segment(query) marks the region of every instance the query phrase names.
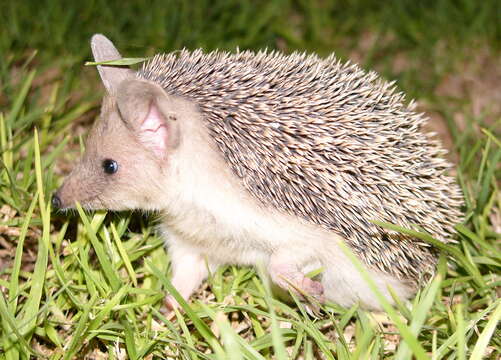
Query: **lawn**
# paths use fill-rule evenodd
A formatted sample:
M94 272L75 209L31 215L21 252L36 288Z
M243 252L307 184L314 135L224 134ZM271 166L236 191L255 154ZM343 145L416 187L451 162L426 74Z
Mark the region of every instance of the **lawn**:
M78 2L3 0L0 4L0 356L8 360L35 358L134 359L178 358L183 359L498 359L501 353L501 332L498 326L501 315L501 193L501 2L493 0L378 1L360 0L329 1L255 0L131 1L99 0ZM103 90L95 67L83 65L91 59L89 39L96 31L107 35L128 58L182 49L276 49L288 53L299 50L326 56L334 51L341 60L358 62L364 69L376 70L406 93L430 119L427 130L434 131L449 151L447 156L456 166L454 172L465 194L465 221L456 227L455 242L444 245L435 277L407 304L400 304L384 313L370 313L355 306L349 310L330 303L323 306L321 317L310 316L300 302L286 303L272 296L266 278L259 269L226 266L214 273L181 312L166 317L159 311L165 292L175 292L169 281L169 258L155 229L156 214L89 212L79 210L66 214L50 211L50 197L82 153L85 135L98 113ZM434 243L434 238L417 233L425 241Z

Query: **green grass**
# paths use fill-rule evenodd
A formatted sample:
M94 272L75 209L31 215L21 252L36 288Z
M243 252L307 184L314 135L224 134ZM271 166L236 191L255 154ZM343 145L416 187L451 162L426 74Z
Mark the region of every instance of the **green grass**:
M492 95L501 91L500 84L489 85L490 71L498 71L501 43L500 1L320 1L154 1L147 6L134 2L98 1L62 3L54 0L38 1L0 1L0 263L0 359L46 358L100 358L263 359L315 358L338 359L495 359L501 354L501 331L497 328L501 315L500 286L501 196L499 190L501 175L501 114ZM387 307L387 315L369 313L356 307L345 309L330 303L322 307L323 315L313 319L300 303L287 304L273 297L260 269L228 266L217 270L189 304L178 299L185 311L168 320L159 310L165 291L176 292L169 281L169 257L154 230L154 220L136 213L86 213L80 209L67 216L49 211L50 195L77 159L82 147L82 138L98 112L101 87L94 66L82 66L90 57L88 38L97 31L111 37L125 56L149 56L157 52L183 48L276 48L288 52L298 49L327 54L334 51L343 59L354 58L367 68L374 68L420 102L420 109L434 115L433 121L442 121L451 136L451 148L457 162L457 175L466 197L465 222L457 226L457 243L443 245L425 234L412 234L440 247L443 253L435 276L409 304L398 303L395 309Z

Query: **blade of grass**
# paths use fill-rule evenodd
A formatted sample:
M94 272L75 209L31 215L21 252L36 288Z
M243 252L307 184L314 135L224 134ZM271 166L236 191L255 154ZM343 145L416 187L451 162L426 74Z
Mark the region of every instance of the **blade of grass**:
M66 294L77 309L82 309L82 305L77 297L69 287L70 281L66 276L65 270L62 267L60 258L56 254L51 244L49 244L49 254L51 259L51 263L54 268L55 273L59 281L65 290ZM68 225L67 221L62 227L57 239L56 242L60 244L66 232Z
M36 70L32 70L24 79L20 90L12 105L11 110L7 116L6 121L9 126L12 126L15 120L19 114L23 105L36 73Z
M489 197L490 187L491 189L491 183L494 177L494 173L497 167L501 162L501 147L494 154L491 161L486 161L486 165L487 169L484 176L480 178L481 182L480 192L478 196L477 205L477 211L482 211L486 204ZM486 152L485 157L487 158L488 154L487 153L487 146L485 152Z
M465 335L466 331L464 322L463 311L463 307L461 303L458 303L456 309L456 314L457 332L458 336L457 343L457 360L466 360L465 348L466 350L466 342Z
M463 253L453 246L451 245L445 244L440 241L435 239L428 234L409 229L389 223L385 222L377 221L371 221L375 224L384 228L392 230L401 233L406 234L424 241L431 244L439 249L444 251L450 254L454 260L460 262L468 271L472 276L477 285L483 289L487 286L480 273L477 267L472 264Z
M37 259L31 280L31 289L25 305L24 305L22 314L19 320L23 325L20 329L21 333L26 334L34 329L36 322L43 291L48 261L48 246L50 234L50 213L46 207L43 190L40 152L37 129L34 129L35 168L37 183L39 205L43 224L42 235L38 243Z
M340 244L341 249L354 265L371 290L377 298L380 304L398 329L404 341L407 342L414 356L419 360L427 360L428 357L425 351L417 339L412 333L409 327L402 322L398 314L379 290L367 271L362 264L344 242Z
M25 219L21 228L15 255L11 276L9 288L9 302L10 304L9 309L11 313L16 313L17 303L17 298L19 291L19 274L20 272L22 259L24 242L27 234L28 229L33 213L35 207L38 200L38 193L35 193L31 203L25 216Z
M1 331L3 348L8 359L17 359L19 352L16 344L20 343L23 347L24 352L31 354L38 357L43 357L43 354L31 348L30 344L26 340L18 327L18 322L9 311L4 293L0 292L0 311L2 326L2 333ZM12 333L16 336L15 337L11 335Z
M89 330L96 330L103 322L106 317L110 316L112 311L118 306L123 299L127 296L131 286L124 285L126 286L121 287L113 297L107 301L105 305L97 313L89 324Z
M326 340L325 336L320 332L308 315L304 305L300 302L296 294L289 292L290 297L291 296L298 307L302 315L302 319L298 321L292 320L296 325L308 334L315 340L315 342L322 352L326 358L334 360L332 353L327 344L331 342ZM311 300L314 301L314 299Z
M238 335L236 335L231 327L228 323L226 317L225 313L219 312L218 314L203 303L200 303L200 306L205 313L214 321L218 328L222 339L223 346L225 350L225 354L216 354L220 358L229 358L237 360L243 359L239 340L238 339ZM244 351L247 349L243 348L242 350Z
M466 332L470 332L475 330L479 322L484 319L490 313L500 304L500 301L496 301L498 302L493 303L486 307L486 309L475 314L475 318L469 321L466 327ZM449 352L451 347L458 341L458 334L457 329L453 334L446 339L438 348L435 352L438 360L445 356L446 353Z
M471 354L470 360L481 360L486 352L486 349L493 334L497 328L497 326L501 318L501 300L498 300L496 309L488 321L485 327L479 337Z
M118 291L122 285L120 280L116 274L116 272L113 268L111 263L101 243L98 239L95 231L80 204L76 202L76 208L84 225L86 232L95 251L99 261L101 265L105 275L114 291Z
M135 335L135 331L128 320L125 319L121 322L124 328L124 339L127 351L127 353L130 359L134 360L138 359L138 354L135 341L136 336Z
M167 290L175 299L180 305L187 315L191 320L196 328L216 353L223 354L224 350L214 334L208 326L198 316L191 308L184 298L183 298L167 278L150 260L145 260L146 265L152 272L161 282Z
M114 223L111 223L110 226L114 241L122 260L131 280L135 287L136 285L137 287L137 277L130 260L128 255L118 234L115 226Z
M96 297L91 297L88 302L84 305L83 310L80 314L80 318L76 327L72 335L71 340L65 348L66 351L62 359L70 359L74 358L75 354L78 350L78 346L84 342L86 338L85 333L86 328L87 328L91 311L93 309L98 298Z
M356 332L356 348L351 357L354 359L367 359L370 353L371 349L371 344L373 343L374 335L374 331L367 317L364 312L359 312L359 319L357 329L361 329Z
M123 66L127 66L135 64L141 63L150 59L151 58L145 57L141 57L143 58L124 58L117 60L113 60L98 62L90 62L92 61L85 62L85 66L104 65Z
M410 331L417 339L426 319L439 291L443 278L442 274L438 273L424 291L419 303L413 308L412 315L412 319L410 325ZM402 342L397 351L395 358L396 360L403 359L407 359L411 358L411 350L407 342ZM443 268L446 262L445 257L442 256L440 260Z
M186 341L189 348L195 348L195 341L187 326L183 316L181 314L178 309L175 308L174 311L178 320L179 326L180 326ZM190 349L188 349L188 354L192 360L198 360L199 358L196 352Z
M48 103L44 110L44 114L42 118L41 125L40 133L41 139L41 144L43 148L49 141L48 133L53 117L53 111L54 111L59 90L60 83L56 82L53 86L48 101Z
M282 360L286 360L288 357L285 347L283 338L281 334L280 329L278 325L277 316L274 308L269 281L264 269L264 267L261 263L261 265L257 266L257 272L259 276L262 281L264 290L264 298L267 305L268 306L269 316L271 320L271 333L275 358Z
M12 135L7 126L3 113L0 113L0 147L2 155L3 164L6 170L8 171L12 170L13 164L12 139ZM7 181L10 180L7 178L3 178Z

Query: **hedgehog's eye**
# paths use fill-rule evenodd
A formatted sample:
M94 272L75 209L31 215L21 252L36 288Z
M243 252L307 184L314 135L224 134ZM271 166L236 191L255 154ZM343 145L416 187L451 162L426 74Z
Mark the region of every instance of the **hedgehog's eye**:
M109 174L113 174L117 172L118 170L118 163L114 160L110 159L106 159L102 162L102 166L105 173Z

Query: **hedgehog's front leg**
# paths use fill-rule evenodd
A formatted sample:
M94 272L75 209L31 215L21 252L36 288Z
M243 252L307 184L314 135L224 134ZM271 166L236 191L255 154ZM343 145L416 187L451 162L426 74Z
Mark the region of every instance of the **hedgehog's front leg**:
M205 259L201 254L176 246L169 246L169 252L171 256L172 272L172 284L184 299L188 299L198 288L208 275L207 263ZM170 311L180 306L172 295L167 295L164 300L164 304L167 311Z
M297 295L303 300L312 297L321 303L325 302L324 291L323 285L318 281L313 280L305 276L305 275L301 270L299 265L292 262L290 257L277 254L271 256L268 269L272 281L285 290L290 290Z

